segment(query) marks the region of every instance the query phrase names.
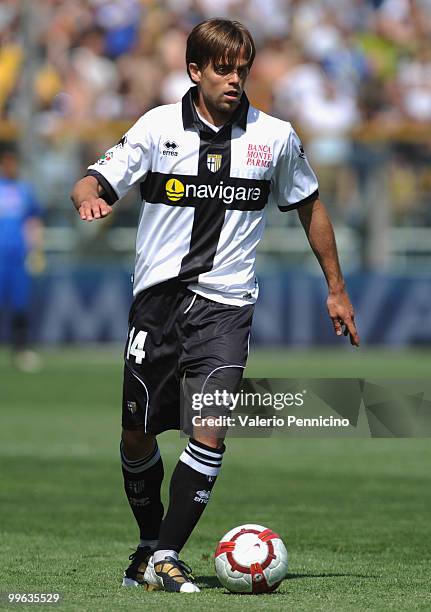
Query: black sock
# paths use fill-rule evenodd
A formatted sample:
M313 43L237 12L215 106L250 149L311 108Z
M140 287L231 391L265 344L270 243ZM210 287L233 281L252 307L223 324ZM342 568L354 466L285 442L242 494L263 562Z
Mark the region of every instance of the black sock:
M161 501L160 490L164 474L163 465L157 442L152 452L144 458L137 460L130 460L125 456L122 441L120 449L125 492L131 508L139 527L141 540L158 540L160 526L163 516L164 509Z
M171 550L180 552L200 518L205 508L221 467L222 459L225 448L223 444L222 449L214 449L190 438L189 443L179 459L171 479L169 493L170 497L168 510L160 528L159 544L155 550Z

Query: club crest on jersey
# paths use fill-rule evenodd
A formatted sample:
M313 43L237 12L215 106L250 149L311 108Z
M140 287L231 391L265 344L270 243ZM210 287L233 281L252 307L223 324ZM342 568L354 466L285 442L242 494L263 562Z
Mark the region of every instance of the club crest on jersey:
M221 167L222 161L222 155L220 154L207 154L207 166L210 171L214 173L218 171Z

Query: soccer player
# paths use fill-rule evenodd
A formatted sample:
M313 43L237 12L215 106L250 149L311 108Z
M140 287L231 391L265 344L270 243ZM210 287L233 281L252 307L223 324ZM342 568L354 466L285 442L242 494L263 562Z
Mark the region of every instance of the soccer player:
M28 348L28 314L30 279L26 264L29 252L33 250L40 250L42 246L43 232L41 207L30 185L18 178L19 170L18 158L15 150L9 146L0 152L0 316L8 310L11 318L11 342L14 364L24 372L33 372L40 367L40 359L36 353Z
M195 427L171 477L168 508L165 515L160 496L163 467L156 436L167 429L180 429L180 390L185 377L206 388L237 390L247 360L249 334L258 287L254 269L255 251L263 231L265 206L277 205L281 211L297 210L305 232L323 270L329 289L327 305L336 335L349 334L352 345L359 345L353 310L340 269L332 226L318 193L318 183L292 125L267 115L251 106L243 90L255 56L255 47L249 31L241 23L215 18L197 25L187 39L186 69L194 85L179 103L154 108L141 117L121 140L96 162L76 185L71 196L82 220L90 222L110 215L113 204L135 184L140 186L142 206L137 236L133 302L129 318L129 332L125 350L121 455L125 492L137 522L141 541L124 576L123 585L139 585L175 592L199 591L187 566L178 557L205 508L221 468L225 447L220 430Z

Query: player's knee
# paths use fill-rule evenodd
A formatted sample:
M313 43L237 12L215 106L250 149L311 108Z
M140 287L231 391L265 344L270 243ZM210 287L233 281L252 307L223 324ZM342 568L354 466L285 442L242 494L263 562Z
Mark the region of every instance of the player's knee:
M146 433L140 430L130 430L122 429L122 440L124 453L131 460L140 458L150 453L154 448L156 439L154 435Z
M196 431L196 427L193 434L194 439L202 444L215 449L221 449L224 445L225 429L207 428L202 431Z

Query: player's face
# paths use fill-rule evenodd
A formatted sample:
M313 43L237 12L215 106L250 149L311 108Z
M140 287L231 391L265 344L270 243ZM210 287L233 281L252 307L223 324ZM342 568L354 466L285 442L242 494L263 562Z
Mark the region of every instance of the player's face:
M242 52L235 65L231 65L221 62L215 64L211 63L200 70L196 64L190 64L189 68L194 81L198 84L199 90L199 95L198 108L204 116L209 113L210 119L217 123L222 124L226 122L239 105L240 100L249 71L248 63Z

